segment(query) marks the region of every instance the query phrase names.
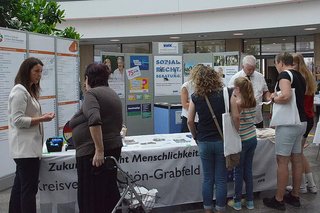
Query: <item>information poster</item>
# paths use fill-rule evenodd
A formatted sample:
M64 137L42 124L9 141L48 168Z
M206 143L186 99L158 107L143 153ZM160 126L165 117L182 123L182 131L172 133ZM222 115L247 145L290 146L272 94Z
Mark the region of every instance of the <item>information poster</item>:
M212 63L202 63L192 62L188 62L184 61L184 65L183 78L183 82L184 82L188 81L190 77L191 71L194 67L195 66L198 64L202 64L206 66L212 67Z
M151 116L151 103L143 103L142 106L142 117L143 119L148 118L152 117Z
M228 85L228 83L233 75L239 71L239 53L237 52L233 52L227 53L229 52L225 53L214 53L213 55L214 69L223 77L223 81L225 85Z
M41 96L39 102L40 104L42 109L42 113L56 112L56 108L57 104L56 103L56 99L49 96ZM57 135L57 117L55 117L52 121L48 122L43 122L44 132L44 140L46 140L51 137L56 137Z
M26 57L26 33L1 29L0 30L0 131L3 129L7 129L8 123L8 97L12 88L14 85L14 80L17 73L19 69L20 65Z
M59 133L60 137L62 135L62 131L64 126L72 117L79 109L79 101L71 101L69 102L62 102L58 103L58 111L59 129Z
M122 55L111 55L107 53L102 53L101 58L102 58L102 62L108 67L111 72L111 74L109 77L108 81L109 87L113 89L118 95L121 98L125 98L125 77L126 73L124 61L124 56Z
M1 160L0 178L5 177L13 173L15 169L15 165L13 159L9 156L8 131L8 97L13 86L15 77L19 69L20 65L26 57L26 33L22 32L8 30L0 28L0 162Z
M129 81L129 92L132 93L149 93L149 79L147 78L137 77L139 78L135 78Z
M179 46L177 42L159 42L158 45L158 53L161 54L178 54L179 50Z
M78 55L79 54L77 41L60 39L56 39L57 45L57 76L58 98L58 121L59 135L61 134L61 130L65 124L73 115L79 108L79 99L80 87Z
M182 56L154 56L154 78L155 96L167 96L180 95L180 90L182 83Z
M141 115L141 104L130 104L132 105L127 105L127 115L130 116L136 116Z
M149 69L149 56L144 56L132 55L134 56L130 56L130 67L140 66L139 67L140 70L144 70L148 71Z
M40 98L40 102L42 109L42 113L52 112L56 113L56 88L55 81L56 77L55 68L55 56L54 37L45 36L34 34L29 34L29 57L35 57L41 60L44 65L43 67L42 76L40 83L41 89ZM43 123L44 129L44 139L57 136L57 117L51 121Z

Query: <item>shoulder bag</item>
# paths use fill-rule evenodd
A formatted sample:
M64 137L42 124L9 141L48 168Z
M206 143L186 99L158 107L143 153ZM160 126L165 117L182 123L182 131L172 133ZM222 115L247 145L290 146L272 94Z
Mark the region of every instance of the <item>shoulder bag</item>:
M217 120L211 105L209 101L207 96L205 96L206 101L209 109L211 113L213 119L215 123L215 125L223 139L224 145L224 154L226 158L226 167L228 170L232 170L235 166L239 165L240 161L240 153L242 149L241 139L233 124L233 122L231 116L229 112L229 97L227 88L226 86L223 90L224 99L225 105L225 113L222 115L223 131L224 132L229 134L223 134L221 130L221 128Z
M283 104L273 103L272 113L272 117L270 122L270 126L292 125L301 125L301 123L299 113L296 102L295 88L292 88L292 94L290 99L287 103ZM293 81L293 76L291 72L286 70L286 71L289 75L291 79L291 85ZM278 91L276 95L281 96L281 91ZM275 91L278 84L278 81L275 87Z

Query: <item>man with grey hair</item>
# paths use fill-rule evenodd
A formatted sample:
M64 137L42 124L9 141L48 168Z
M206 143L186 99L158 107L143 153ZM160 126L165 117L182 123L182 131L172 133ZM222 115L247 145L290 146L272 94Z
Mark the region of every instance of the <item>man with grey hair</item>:
M256 68L256 58L252 55L248 55L243 58L242 63L242 70L241 70L234 75L233 75L228 84L229 89L230 88L234 87L234 80L239 77L247 77L252 83L255 97L257 102L256 111L255 124L257 128L263 128L263 124L262 107L261 102L262 104L263 99L269 101L270 99L270 93L267 86L264 76L259 72L255 70Z

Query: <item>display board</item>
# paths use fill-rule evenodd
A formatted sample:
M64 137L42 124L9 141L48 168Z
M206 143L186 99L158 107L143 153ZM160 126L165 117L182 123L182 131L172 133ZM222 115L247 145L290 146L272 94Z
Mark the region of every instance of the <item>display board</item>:
M14 172L14 162L10 159L9 155L8 136L8 97L11 89L14 85L14 80L19 68L21 62L26 58L27 52L27 40L26 33L22 32L16 31L0 28L0 162L1 160L0 169L0 190L1 188L1 182L3 178Z
M223 52L221 53L213 53L213 66L216 71L220 73L223 73L224 84L227 85L232 76L239 71L239 67L240 57L239 52Z
M125 66L126 68L127 64L128 63L125 63L124 55L123 54L115 53L102 52L101 55L101 62L105 64L109 69L111 71L111 75L109 77L108 81L109 87L113 89L118 95L121 99L124 99L125 97L126 74Z
M127 63L125 62L125 58L124 54L120 53L108 52L101 52L100 62L107 65L112 74L109 76L108 83L110 87L111 88L117 93L121 100L122 105L123 123L126 124L126 118L125 114L126 110L126 93L125 89L127 84L126 69L126 67L129 67Z
M152 51L153 49L154 63L154 103L163 102L177 104L175 103L180 103L180 94L182 83L182 51L182 43L178 42L153 42Z
M127 135L138 135L153 134L154 129L153 122L154 115L153 104L153 91L154 86L153 79L153 73L152 56L149 54L126 54L125 57L127 86L126 87L126 113L123 115L126 117Z
M155 96L173 96L180 95L181 85L182 87L182 56L164 56L160 55L158 56L154 56L154 74Z
M15 166L14 162L9 155L8 134L8 97L11 90L14 85L14 80L21 64L27 57L35 57L40 59L44 63L42 77L40 84L41 89L39 101L42 109L42 113L49 112L56 112L56 117L53 121L44 123L44 139L51 137L58 136L58 124L63 127L64 125L79 108L79 53L78 42L70 39L62 39L45 35L0 28L0 161L2 162L0 166L0 190L4 189L12 185L12 179L14 175ZM57 103L60 105L58 112Z
M183 82L184 82L188 81L190 74L190 72L194 66L198 64L203 64L212 67L212 53L191 53L189 54L184 54L183 57Z
M57 89L58 111L58 123L59 135L62 135L62 130L65 124L70 120L73 115L79 108L80 81L79 76L79 47L77 41L58 38L56 39L57 65Z
M56 113L56 86L55 81L56 83L55 50L55 41L54 37L40 35L38 34L29 34L29 57L35 57L41 60L44 64L40 84L41 89L39 101L41 105L42 113L52 112ZM57 134L57 117L50 122L43 122L44 130L44 138L55 137Z

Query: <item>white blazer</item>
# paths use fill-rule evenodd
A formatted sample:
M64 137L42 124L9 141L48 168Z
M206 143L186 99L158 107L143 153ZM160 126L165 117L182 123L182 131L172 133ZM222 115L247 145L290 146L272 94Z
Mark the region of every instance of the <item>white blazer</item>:
M9 129L8 134L10 155L14 158L25 158L42 157L42 129L40 124L38 125L31 126L31 121L32 117L39 117L41 114L41 110L39 102L34 98L30 94L23 85L17 83L12 89L9 96L8 106L9 124Z

